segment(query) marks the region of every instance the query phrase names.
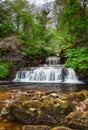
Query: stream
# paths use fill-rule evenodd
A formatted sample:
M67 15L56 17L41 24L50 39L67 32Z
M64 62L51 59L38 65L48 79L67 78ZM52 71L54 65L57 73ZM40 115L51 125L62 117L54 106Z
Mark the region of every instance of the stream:
M25 82L27 83L23 82L0 82L0 89L5 88L18 88L22 89L20 88L30 89L34 89L49 90L53 90L54 91L55 90L63 93L64 92L77 92L83 90L88 90L88 84L73 84L69 83L71 84L63 83L33 83Z

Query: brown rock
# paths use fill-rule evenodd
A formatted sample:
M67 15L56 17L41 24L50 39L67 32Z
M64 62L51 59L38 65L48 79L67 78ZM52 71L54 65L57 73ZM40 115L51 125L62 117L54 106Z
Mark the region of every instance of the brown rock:
M59 127L52 128L51 130L74 130L67 127L63 126L59 126Z
M88 91L87 90L83 90L81 91L76 93L72 93L67 97L67 101L72 102L72 101L76 101L78 103L86 99L87 97L88 99Z
M84 101L77 104L74 109L74 112L80 111L84 112L82 111L87 111L88 109L88 99L84 100Z
M78 111L76 112L70 113L66 118L67 120L67 124L72 128L76 128L82 130L88 130L88 111L84 112Z
M27 108L25 109L30 108L34 108L39 109L41 106L41 102L37 100L32 100L28 101L25 101L22 103L22 107Z
M41 125L37 126L39 125L36 126L30 125L26 126L25 126L21 129L24 130L50 130L51 127L49 126L45 126Z
M0 129L1 130L7 130L3 127L1 128Z
M19 123L23 124L21 123L26 124L33 124L31 123L35 122L36 116L39 115L34 113L37 113L33 111L33 112L29 110L30 111L28 111L23 108L21 108L18 106L13 105L13 107L12 105L9 109L9 113L10 119L17 122L18 123Z

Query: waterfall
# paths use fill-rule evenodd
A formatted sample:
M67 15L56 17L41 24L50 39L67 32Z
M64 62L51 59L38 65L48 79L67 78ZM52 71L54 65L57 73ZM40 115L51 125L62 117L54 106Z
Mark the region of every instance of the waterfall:
M51 65L55 65L60 64L60 57L48 57L46 60L46 64Z
M38 67L32 67L20 69L17 73L15 79L12 81L19 82L37 82L46 83L44 82L49 83L80 83L80 81L78 79L74 70L70 68L66 68L64 65L60 65L59 62L60 62L60 58L56 57L50 57L46 59L46 64L42 66Z
M67 68L67 76L65 78L64 82L67 83L81 83L81 81L79 81L75 71L73 69L69 68Z

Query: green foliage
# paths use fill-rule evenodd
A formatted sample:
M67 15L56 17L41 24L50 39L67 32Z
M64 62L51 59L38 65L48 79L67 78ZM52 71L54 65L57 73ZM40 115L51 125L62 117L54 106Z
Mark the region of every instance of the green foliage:
M69 41L74 44L76 42L81 41L87 38L88 32L88 25L87 27L88 23L88 19L87 4L85 7L86 7L84 12L84 6L83 7L80 1L81 0L73 0L75 1L71 0L68 0L62 16L62 21L61 19L62 23L62 27L61 25L62 29L64 24L66 35L64 35L64 38L68 40Z
M27 56L34 56L39 55L47 57L47 56L52 55L57 55L59 56L61 49L65 50L67 49L66 55L67 59L66 66L69 66L76 69L77 68L83 69L84 68L88 68L88 58L87 54L88 28L88 7L85 1L86 0L82 0L82 4L79 0L55 0L55 4L53 14L55 15L54 19L53 19L49 17L50 11L47 7L47 11L43 9L43 10L34 14L34 6L33 6L26 0L3 0L5 1L0 1L0 10L1 14L0 15L0 38L5 37L10 37L14 35L18 38L19 42L19 44L15 44L14 39L5 41L4 45L3 43L1 38L2 46L5 45L6 49L0 48L0 57L4 54L11 53L17 53L26 57ZM50 28L46 25L48 25L54 21L56 25L56 28ZM7 70L8 66L7 64L5 65L0 63L1 67L4 68L3 71L5 74L4 70ZM70 48L74 48L75 49L68 50ZM86 45L87 48L85 48L85 43ZM11 48L11 45L13 49L8 49ZM4 52L7 51L7 53ZM61 18L61 23L60 21Z
M68 68L69 67L76 69L87 69L88 67L88 45L87 47L88 41L88 9L87 2L85 1L80 2L80 0L68 0L66 3L61 19L61 22L59 28L60 26L59 30L60 28L60 33L64 39L62 46L61 46L64 51L65 48L67 60L65 64Z
M11 20L11 14L10 9L8 3L8 1L4 0L6 1L1 1L0 4L0 13L1 11L0 16L0 37L4 37L4 36L8 35L13 32L13 34L15 30L15 26L14 26L12 21ZM8 9L7 7L8 5Z
M0 27L0 37L2 37L10 34L10 33L15 31L15 26L10 23L3 23L5 24L1 24Z
M9 1L5 0L0 2L0 10L1 14L0 23L0 37L8 37L12 35L15 35L20 38L18 39L22 48L23 49L21 49L18 47L15 48L19 48L16 52L17 53L18 53L25 56L34 56L38 55L47 56L52 54L51 48L53 48L51 40L52 37L54 37L53 32L52 34L51 29L47 28L47 24L49 23L51 19L47 17L50 12L43 10L35 14L34 15L34 11L33 13L34 6L30 4L27 0L7 0ZM7 41L8 43L9 45L9 41ZM12 53L12 50L8 50L11 51ZM12 41L11 41L12 43L14 42ZM2 50L1 52L3 52ZM6 8L7 7L9 8Z
M16 67L18 63L18 67L23 65L21 64L23 63L18 62L20 63L15 62L17 63L9 61L4 61L0 59L0 79L3 79L7 77L10 71L10 69Z
M68 67L70 67L75 69L79 68L77 69L87 69L88 67L88 49L84 47L80 48L82 47L77 47L79 48L67 50L66 53L67 61L65 65Z
M6 66L4 66L0 65L0 78L5 78L7 76L8 72L8 70Z
M1 59L0 60L0 77L1 79L6 77L8 73L8 69L7 65L3 63Z

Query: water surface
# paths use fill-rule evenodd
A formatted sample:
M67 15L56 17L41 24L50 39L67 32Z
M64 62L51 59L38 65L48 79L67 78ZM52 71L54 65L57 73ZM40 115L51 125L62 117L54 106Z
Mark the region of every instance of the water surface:
M71 84L63 83L31 83L27 82L29 83L25 82L27 83L23 82L18 83L20 82L0 82L0 88L13 88L14 87L22 89L21 88L31 89L35 89L48 90L55 90L61 92L77 92L83 90L88 90L88 84L73 84L69 83Z

